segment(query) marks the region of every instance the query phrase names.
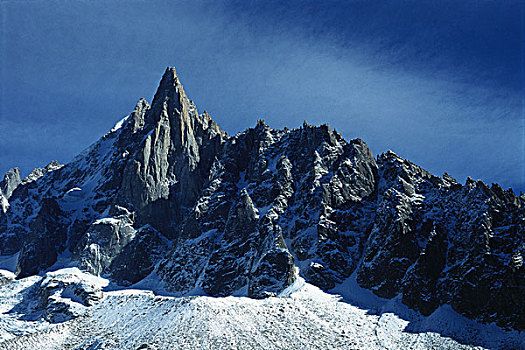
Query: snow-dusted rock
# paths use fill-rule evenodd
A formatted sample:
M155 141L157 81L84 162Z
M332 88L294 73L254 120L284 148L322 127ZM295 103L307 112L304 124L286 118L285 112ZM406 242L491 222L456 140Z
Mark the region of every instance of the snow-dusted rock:
M16 275L13 273L9 271L5 270L0 270L0 287L6 285L10 283L15 279Z
M39 300L38 308L43 309L43 318L48 321L53 323L65 321L85 313L87 307L92 306L101 301L102 297L102 288L107 285L107 281L84 273L75 268L70 268L47 273L41 281L38 286L37 296Z
M13 168L8 171L4 176L3 180L0 183L0 212L4 213L8 210L9 206L9 201L8 201L11 196L13 192L18 186L21 182L20 174L18 168Z
M53 161L49 163L49 164L42 168L37 168L33 169L31 173L21 181L22 184L26 184L37 180L46 174L55 170L59 169L63 166L62 165L56 161Z
M10 198L13 192L18 186L22 182L20 176L19 170L18 168L15 168L11 169L5 174L3 179L0 183L0 191L6 199Z

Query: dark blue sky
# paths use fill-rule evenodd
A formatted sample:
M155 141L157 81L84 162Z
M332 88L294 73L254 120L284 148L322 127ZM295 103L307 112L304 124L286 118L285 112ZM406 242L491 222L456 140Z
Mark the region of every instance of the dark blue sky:
M151 100L165 66L175 66L189 95L201 111L206 109L222 127L232 134L254 125L257 118L263 118L273 127L298 126L305 120L315 124L327 122L347 138L362 137L376 154L389 149L439 175L446 171L464 182L466 175L525 191L524 39L524 1L409 1L245 2L101 1L4 1L0 3L0 88L0 173L17 165L25 175L33 168L55 160L66 162L105 133L120 119L131 111L140 96Z

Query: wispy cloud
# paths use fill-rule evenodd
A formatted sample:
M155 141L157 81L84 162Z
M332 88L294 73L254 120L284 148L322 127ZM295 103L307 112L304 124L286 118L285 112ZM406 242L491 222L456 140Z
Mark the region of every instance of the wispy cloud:
M462 180L468 175L524 190L524 169L522 89L519 44L522 34L513 32L524 24L511 13L519 3L496 7L487 1L470 9L466 5L441 2L442 7L404 2L378 2L379 6L363 1L331 5L291 4L198 3L144 2L56 2L52 9L47 2L8 2L1 3L2 12L8 20L8 32L2 34L8 49L2 79L3 96L0 124L1 170L22 164L25 170L55 158L65 162L102 134L124 114L129 112L138 97L151 97L165 65L175 65L189 94L201 109L206 108L224 128L233 133L253 125L256 117L264 117L273 127L298 126L305 119L313 123L328 122L346 136L363 138L376 153L391 149L438 174L447 171Z

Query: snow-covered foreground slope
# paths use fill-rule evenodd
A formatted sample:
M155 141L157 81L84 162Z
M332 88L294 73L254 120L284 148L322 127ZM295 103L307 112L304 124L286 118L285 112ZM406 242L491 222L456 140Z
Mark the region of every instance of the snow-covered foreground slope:
M359 288L351 278L340 288L347 298L325 293L300 279L279 296L260 300L243 297L231 297L220 298L204 296L179 297L162 296L148 290L106 290L100 302L94 306L81 308L80 300L62 291L61 299L77 308L78 317L62 323L50 323L39 317L37 296L42 277L35 276L11 282L8 275L6 284L0 287L0 349L234 349L483 349L522 349L525 339L516 332L506 332L495 326L482 325L458 315L447 307L441 308L429 317L419 316L395 300L385 301L376 297L370 292ZM75 278L81 283L104 286L104 282L74 269L58 270L47 277L66 276L69 281Z

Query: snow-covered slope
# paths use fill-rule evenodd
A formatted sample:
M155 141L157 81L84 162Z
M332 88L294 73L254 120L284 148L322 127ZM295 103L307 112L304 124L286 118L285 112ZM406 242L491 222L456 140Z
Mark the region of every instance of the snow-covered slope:
M99 303L79 312L79 316L65 322L52 324L36 317L32 320L24 319L17 305L26 304L25 311L35 304L31 288L38 288L40 277L29 277L0 287L1 312L0 319L2 343L0 349L173 349L483 349L520 349L524 343L525 335L514 331L505 332L495 326L478 324L459 315L445 306L429 318L418 316L397 300L389 301L380 299L371 293L356 286L355 281L348 280L343 289L358 298L360 307L352 301L327 293L299 279L278 296L260 300L244 297L210 297L204 296L180 297L162 296L146 290L128 289L104 292ZM104 282L72 269L54 272L53 276L68 276L69 280L103 286ZM68 302L82 308L78 300L71 298ZM62 298L66 300L70 296L63 293ZM365 308L364 303L374 308Z

